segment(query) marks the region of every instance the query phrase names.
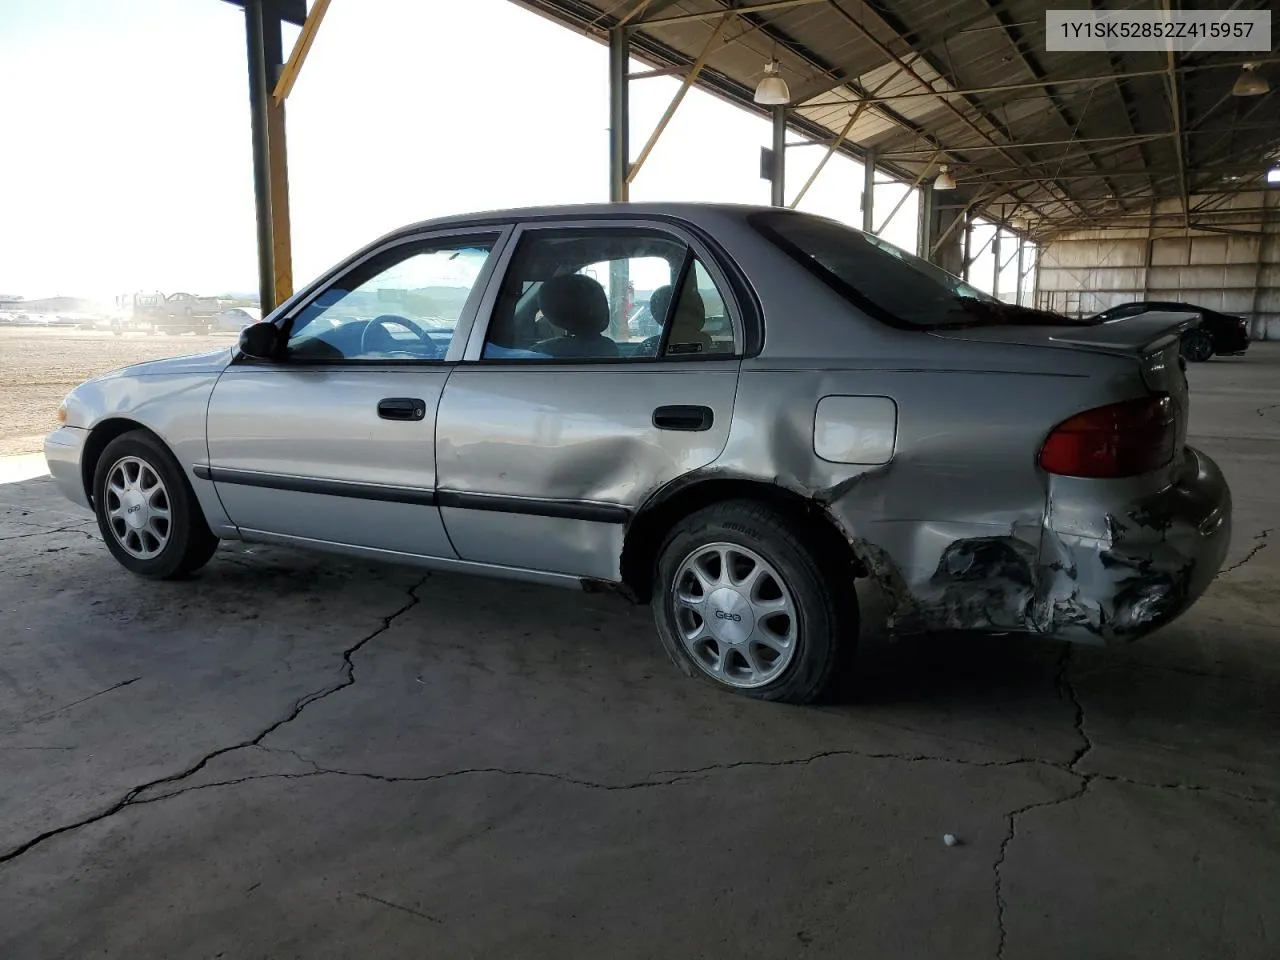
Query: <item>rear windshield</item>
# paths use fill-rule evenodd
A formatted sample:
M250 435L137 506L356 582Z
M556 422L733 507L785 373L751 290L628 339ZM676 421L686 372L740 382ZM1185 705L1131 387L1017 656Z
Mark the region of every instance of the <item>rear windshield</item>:
M749 218L753 227L860 309L891 325L914 329L932 329L1024 324L1074 325L1078 323L1062 315L1004 303L930 263L877 238L834 221L811 215L773 211L754 214Z

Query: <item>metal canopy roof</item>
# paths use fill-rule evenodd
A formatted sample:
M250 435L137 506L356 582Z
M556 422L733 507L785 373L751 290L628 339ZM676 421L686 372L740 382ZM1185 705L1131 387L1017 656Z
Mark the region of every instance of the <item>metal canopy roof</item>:
M1240 99L1229 93L1244 61L1259 63L1275 87L1280 56L1256 54L1046 52L1044 0L557 0L514 0L524 6L602 40L620 22L631 27L631 56L677 73L695 62L726 12L737 10L710 47L698 85L756 112L767 113L751 99L767 60L776 57L792 94L791 127L827 143L846 133L840 150L858 157L874 149L877 165L908 181L932 176L938 163L948 163L960 187L953 196L987 215L1042 235L1146 212L1155 198L1178 198L1187 224L1193 215L1188 197L1257 188L1280 147L1280 97L1275 93ZM1094 9L1163 9L1140 1L1090 0ZM1198 8L1268 9L1268 0L1198 3Z

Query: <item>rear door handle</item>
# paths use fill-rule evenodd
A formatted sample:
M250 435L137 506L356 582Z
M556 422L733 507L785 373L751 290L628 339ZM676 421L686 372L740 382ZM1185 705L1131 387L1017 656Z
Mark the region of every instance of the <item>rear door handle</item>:
M652 424L659 429L685 431L705 431L710 429L714 421L713 411L709 407L698 405L670 405L657 407L653 412Z
M424 419L426 410L425 402L417 398L387 398L378 402L377 407L378 416L384 419L406 421L420 421Z

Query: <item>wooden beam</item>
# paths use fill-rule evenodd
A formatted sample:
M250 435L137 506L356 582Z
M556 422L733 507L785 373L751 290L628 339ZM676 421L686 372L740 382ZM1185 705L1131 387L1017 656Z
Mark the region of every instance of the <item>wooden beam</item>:
M314 0L312 8L308 14L288 60L284 65L274 88L273 97L275 104L280 105L290 94L329 6L330 0Z

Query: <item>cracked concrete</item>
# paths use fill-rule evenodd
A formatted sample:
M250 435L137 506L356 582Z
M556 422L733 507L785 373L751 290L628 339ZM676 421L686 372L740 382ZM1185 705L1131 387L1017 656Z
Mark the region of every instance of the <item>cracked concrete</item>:
M1253 544L1245 555L1233 563L1223 567L1216 576L1221 577L1231 573L1253 560L1268 544L1267 539L1275 528L1267 528L1254 535Z
M1186 618L1130 648L1074 648L1017 638L866 638L847 702L811 710L760 704L713 693L674 674L653 638L647 612L608 598L357 564L229 543L197 579L177 584L140 583L111 562L91 523L39 481L0 487L0 548L9 574L0 589L0 956L580 956L722 956L1171 957L1274 957L1280 920L1280 790L1276 584L1280 564L1265 546L1277 525L1280 428L1251 415L1275 396L1280 353L1263 344L1244 362L1193 366L1193 438L1222 462L1236 494L1236 540L1225 572Z

